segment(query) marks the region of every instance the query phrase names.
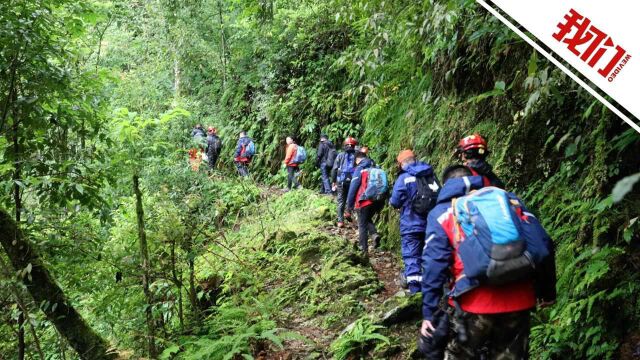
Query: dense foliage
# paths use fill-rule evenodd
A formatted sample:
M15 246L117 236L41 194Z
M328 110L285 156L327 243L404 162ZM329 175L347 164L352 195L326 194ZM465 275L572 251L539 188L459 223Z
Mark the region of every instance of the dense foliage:
M489 139L495 169L540 217L557 245L559 301L553 308L537 313L531 341L534 358L615 358L629 356L640 339L639 275L640 236L638 180L640 136L495 19L470 0L337 0L315 1L234 0L126 1L15 0L0 2L0 188L0 201L41 257L41 266L48 269L84 320L123 357L198 358L232 358L284 354L345 357L368 353L382 358L394 351L410 352L413 341L365 316L374 311L366 300L381 290L375 275L344 241L324 231L335 214L330 202L307 191L282 195L261 184L283 185L284 137L293 135L312 152L322 131L338 144L350 134L371 148L374 160L393 173L396 152L409 146L439 171L454 161L452 151L459 138L477 130ZM28 288L32 267L12 268L6 253L0 251L0 353L9 358L76 359L68 339L44 316L57 304L34 302ZM217 172L191 172L187 162L190 128L196 123L215 126L223 139L223 153ZM233 173L232 152L239 130L247 130L259 148L251 169L256 181L239 181ZM385 248L398 252L397 214L386 209L381 218ZM319 185L319 172L309 160L303 167L303 183L312 189ZM308 329L322 334L324 342L310 343ZM341 328L353 320L355 325L339 337ZM404 325L405 334L416 332L412 322Z

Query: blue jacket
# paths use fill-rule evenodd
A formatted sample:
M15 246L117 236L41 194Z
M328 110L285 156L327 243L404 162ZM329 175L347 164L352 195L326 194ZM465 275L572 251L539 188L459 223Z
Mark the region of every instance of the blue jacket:
M400 220L400 234L404 235L409 233L422 232L426 231L427 216L417 214L412 210L411 201L414 197L417 191L416 176L428 176L433 174L433 170L430 165L423 162L417 161L409 166L403 171L395 182L390 200L390 205L397 209L401 209Z
M252 141L250 137L245 136L245 137L240 138L237 143L236 150L235 148L234 156L235 158L240 157L242 149L242 147L247 145Z
M438 198L438 203L428 215L425 245L422 256L422 287L423 301L422 310L424 319L431 320L437 308L443 292L443 287L450 279L450 269L453 259L453 250L447 232L452 233L452 225L449 221L451 214L451 199L463 196L472 190L483 188L483 176L472 176L470 177L450 179L442 188ZM555 300L556 294L555 287L556 283L555 266L553 243L533 214L526 212L530 222L523 225L522 231L529 233L531 237L542 237L551 255L542 264L537 267L535 277L536 297L546 301ZM462 277L455 284L448 295L455 297L459 296L481 285L476 279Z
M361 184L361 176L362 170L370 168L374 165L372 160L365 157L355 169L350 183L349 191L347 197L347 206L346 208L351 210L354 208L358 191Z

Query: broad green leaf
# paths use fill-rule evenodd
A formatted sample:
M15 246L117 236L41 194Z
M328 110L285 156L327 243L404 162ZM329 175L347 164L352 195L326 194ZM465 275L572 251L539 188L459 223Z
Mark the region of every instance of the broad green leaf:
M160 354L159 359L164 360L168 360L173 358L173 355L177 354L180 350L179 346L175 345L173 345L169 347L163 350L164 351Z
M620 202L633 188L636 183L640 180L640 173L636 173L636 174L628 176L624 178L617 182L612 191L613 202L617 203Z
M537 63L537 52L533 50L531 57L529 58L528 65L528 75L529 77L533 77L537 71L538 68Z

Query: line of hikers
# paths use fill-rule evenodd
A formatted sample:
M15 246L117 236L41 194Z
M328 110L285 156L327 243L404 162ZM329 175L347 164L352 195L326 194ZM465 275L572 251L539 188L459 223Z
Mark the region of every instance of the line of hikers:
M206 132L201 124L196 124L192 130L191 135L194 145L189 151L190 162L193 170L198 170L201 161L206 162L210 170L215 169L216 164L222 150L222 141L218 135L215 127L209 126ZM234 162L239 175L245 177L249 176L249 172L248 167L256 152L255 145L252 139L248 137L246 131L240 131L234 154Z
M555 257L553 243L540 223L517 196L504 190L504 184L495 174L486 159L489 153L486 140L478 133L461 139L454 152L462 163L447 167L442 174L442 186L429 163L419 161L412 150L403 150L396 157L399 173L391 192L389 204L400 212L401 252L404 264L402 282L411 294L423 292L423 321L420 331L419 348L428 359L444 359L446 350L447 359L528 359L528 341L530 330L530 311L553 304L556 298ZM322 193L337 193L337 227L343 227L345 219L351 220L353 211L357 211L360 250L367 256L369 235L375 249L381 241L372 218L384 208L388 192L387 175L368 157L368 148L359 146L353 137L345 138L341 152L335 154L335 146L322 134L316 164L322 172Z
M527 359L531 310L554 304L556 297L555 251L551 240L540 223L515 194L505 191L505 185L495 174L486 159L490 153L485 139L478 134L464 137L454 150L461 163L449 166L443 171L441 184L430 164L420 161L412 150L401 150L397 156L398 176L389 195L387 175L369 156L369 149L352 137L345 138L340 153L326 135L321 134L315 165L321 169L321 194L336 194L337 208L337 225L340 229L356 212L358 223L358 244L364 256L368 257L370 236L374 250L380 245L380 238L373 219L384 207L387 202L400 213L401 254L405 265L400 281L410 294L421 292L423 321L420 329L419 348L428 359L452 359ZM292 137L287 137L284 164L287 171L287 189L302 188L299 182L300 166L308 157L304 147L297 145ZM241 176L248 176L248 166L256 152L253 141L243 130L239 135L233 159ZM207 155L210 168L215 166L222 144L214 128L209 127L205 143L202 127L197 125L192 132L193 138L202 137L202 151Z

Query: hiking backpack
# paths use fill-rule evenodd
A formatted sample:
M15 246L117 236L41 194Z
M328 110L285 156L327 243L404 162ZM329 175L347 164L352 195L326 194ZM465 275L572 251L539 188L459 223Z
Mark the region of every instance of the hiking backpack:
M340 173L337 180L340 182L351 181L352 176L355 169L355 154L351 153L344 152L340 158L340 167L339 165Z
M334 163L337 156L337 152L334 146L327 145L328 147L327 153L325 156L325 163L327 167L331 167Z
M250 139L248 143L243 145L240 156L243 157L250 158L254 156L255 154L255 145L253 141L251 140Z
M208 152L212 152L212 154L218 155L220 152L222 147L222 143L219 137L217 136L212 136L211 140L209 141L208 142Z
M542 262L550 254L544 240L545 231L537 221L529 221L528 217L533 215L524 213L521 201L512 194L496 187L485 187L453 201L452 206L456 224L454 228L454 241L459 244L458 253L464 267L464 273L467 277L491 284L505 284L531 276L536 266ZM525 226L529 227L527 231L523 231Z
M440 186L437 180L433 174L430 174L425 176L415 176L416 192L412 198L410 203L411 205L411 209L416 213L420 215L426 216L429 212L436 204Z
M291 162L295 164L302 164L307 158L307 154L305 148L301 146L296 145L296 152Z
M385 171L380 168L372 167L367 169L368 173L367 181L365 190L362 195L362 200L368 200L377 201L384 200L387 195L388 191L388 186L387 175Z
M196 129L192 130L192 137L195 138L206 138L207 134L206 133L203 129Z

